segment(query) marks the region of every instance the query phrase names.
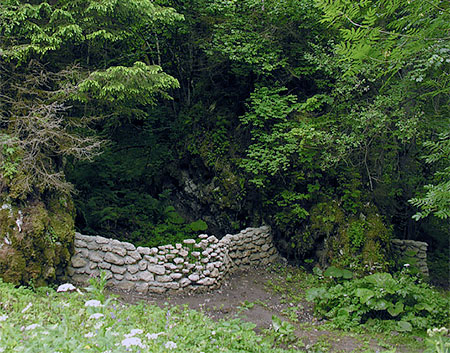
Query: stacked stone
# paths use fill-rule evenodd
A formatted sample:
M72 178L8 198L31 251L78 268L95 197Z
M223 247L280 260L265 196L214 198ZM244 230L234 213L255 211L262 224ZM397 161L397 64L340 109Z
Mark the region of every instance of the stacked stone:
M251 267L264 266L279 260L279 254L273 244L273 240L268 226L264 226L259 228L248 228L243 230L239 233L234 235L227 234L220 242L226 247L228 247L228 255L231 261L231 270L233 271L237 269L247 269Z
M427 263L427 251L428 243L424 242L409 240L392 239L392 243L393 251L398 254L400 258L406 256L416 258L417 262L415 265L422 273L423 275L427 276L429 275ZM414 254L411 256L409 254Z
M142 293L163 293L169 290L196 290L205 288L210 289L218 287L226 274L239 268L246 268L253 266L266 265L278 259L278 253L273 245L269 227L248 228L235 235L228 235L219 241L215 236L199 235L197 240L193 239L187 239L174 245L165 245L151 248L145 247L135 247L133 244L99 236L88 236L76 233L75 238L75 253L68 271L69 276L76 282L85 283L92 277L98 277L101 271L105 272L108 285L115 288Z
M195 289L201 286L213 287L219 285L224 273L228 270L228 258L218 244L218 239L214 236L200 235L198 241L191 239L184 240L184 244L168 245L151 248L143 247L136 248L133 244L97 236L87 236L76 233L75 240L75 251L69 271L69 276L76 282L85 283L91 277L98 277L101 271L105 271L108 285L124 290L132 290L142 293L152 292L157 293L162 293L168 290L176 290L188 287Z

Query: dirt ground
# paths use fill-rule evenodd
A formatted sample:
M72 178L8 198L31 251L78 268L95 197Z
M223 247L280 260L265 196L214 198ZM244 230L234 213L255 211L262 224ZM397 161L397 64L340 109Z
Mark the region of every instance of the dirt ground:
M286 296L270 288L267 283L280 283L283 279L280 273L266 269L255 269L245 272L235 273L224 281L221 288L209 292L186 294L177 293L160 295L155 294L143 295L132 293L117 293L124 302L132 303L143 301L162 306L167 303L171 305L187 305L192 309L201 311L214 320L238 318L255 324L257 333L271 327L273 314L285 321L289 321L296 327L295 334L300 340L297 348L311 352L331 352L335 353L360 352L383 352L387 350L379 345L381 341L360 335L330 331L320 329L321 322L313 316L313 304L303 301L294 305ZM396 353L418 353L422 350L413 351L410 347L396 346Z

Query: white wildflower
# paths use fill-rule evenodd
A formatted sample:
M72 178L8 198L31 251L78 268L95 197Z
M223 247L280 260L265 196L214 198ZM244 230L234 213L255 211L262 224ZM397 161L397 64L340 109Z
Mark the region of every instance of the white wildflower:
M99 329L103 326L104 322L100 321L101 322L97 322L94 326L94 329L98 330Z
M147 333L146 336L147 338L153 340L157 339L160 335L164 334L164 332L160 332L158 333Z
M132 329L129 334L125 334L124 337L129 338L135 336L137 334L142 334L143 332L143 330L139 329Z
M28 330L32 330L36 328L37 326L38 328L38 324L33 324L26 326L24 330L26 331Z
M142 343L141 339L137 337L129 337L121 341L122 346L128 347L133 346L137 346L142 348L146 348L147 347L143 344Z
M86 302L85 301L85 306L88 307L101 307L102 305L100 301L96 300L90 300Z
M66 283L61 285L57 288L57 292L63 292L72 291L76 289L77 288L70 283Z
M86 334L85 333L84 337L89 338L94 337L96 334L92 332L90 332Z
M175 342L169 341L164 344L164 345L166 349L175 349L177 348L177 344Z
M31 301L21 312L21 313L25 313L27 310L31 308L32 305Z
M0 322L5 321L8 319L8 315L1 315L0 318Z
M98 319L105 316L103 315L105 314L100 313L97 313L90 315L89 319Z
M407 263L402 266L406 267L409 267L411 265Z

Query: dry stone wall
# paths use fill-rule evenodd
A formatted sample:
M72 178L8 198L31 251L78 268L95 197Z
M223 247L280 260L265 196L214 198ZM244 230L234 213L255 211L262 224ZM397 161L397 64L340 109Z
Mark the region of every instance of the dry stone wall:
M409 240L392 239L392 244L393 250L399 258L411 258L415 261L413 265L421 271L423 275L427 276L429 275L427 263L427 251L428 243L424 242Z
M99 236L89 236L76 233L75 238L75 252L68 270L70 276L73 281L85 284L89 278L99 276L101 271L105 271L109 286L124 290L136 291L140 293L163 293L169 290L187 290L210 289L219 287L224 277L231 272L253 266L265 265L279 260L279 254L274 246L269 227L263 226L259 228L248 228L235 235L227 235L219 241L215 236L199 235L197 240L193 239L187 239L174 245L167 245L150 248L146 247L135 247L133 244Z

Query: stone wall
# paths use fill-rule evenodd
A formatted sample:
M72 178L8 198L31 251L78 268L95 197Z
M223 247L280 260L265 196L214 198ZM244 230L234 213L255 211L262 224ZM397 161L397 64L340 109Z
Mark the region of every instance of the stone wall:
M278 260L279 255L273 243L269 227L264 226L259 228L248 228L235 235L227 235L219 241L215 236L199 235L197 240L193 239L186 239L181 243L150 248L146 247L136 247L132 244L98 236L88 236L76 233L75 238L75 252L68 270L70 276L73 281L85 284L89 278L99 276L100 271L105 271L109 286L120 289L136 291L140 293L163 293L169 290L187 290L210 289L219 287L224 276L238 269L244 269L253 266L267 265Z
M392 246L393 250L399 258L411 258L414 263L410 264L418 268L423 275L427 276L429 275L427 263L427 250L428 244L424 242L409 240L392 239Z

